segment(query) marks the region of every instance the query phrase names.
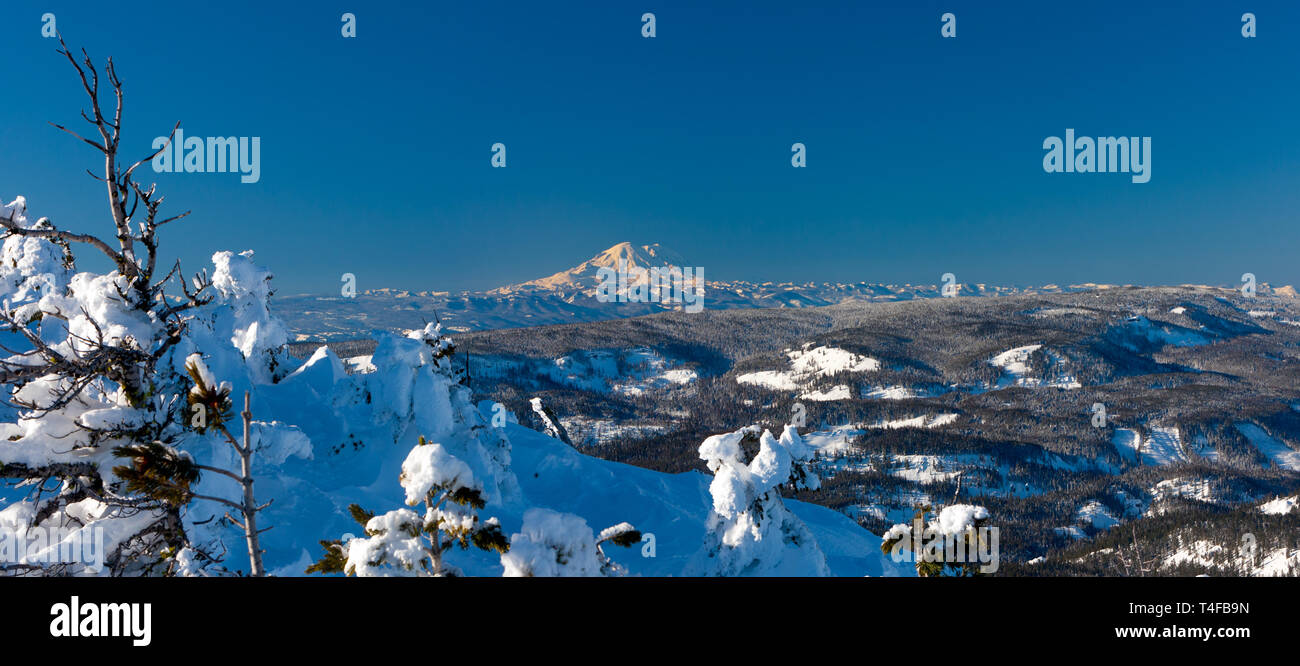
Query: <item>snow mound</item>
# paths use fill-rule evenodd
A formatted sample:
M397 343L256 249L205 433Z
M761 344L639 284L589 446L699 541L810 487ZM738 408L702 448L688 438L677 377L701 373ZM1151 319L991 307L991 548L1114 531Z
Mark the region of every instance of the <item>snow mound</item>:
M576 577L601 575L601 562L596 548L593 531L581 517L535 507L524 514L521 531L511 537L511 550L503 555L504 575L510 577L536 576L541 577Z

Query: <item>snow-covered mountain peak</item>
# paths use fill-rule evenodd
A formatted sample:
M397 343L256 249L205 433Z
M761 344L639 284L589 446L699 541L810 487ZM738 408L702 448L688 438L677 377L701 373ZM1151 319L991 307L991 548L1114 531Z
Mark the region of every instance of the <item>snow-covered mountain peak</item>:
M500 288L495 292L508 293L523 290L584 290L593 289L598 283L598 271L603 268L618 270L621 265L628 269L673 266L682 267L688 265L677 253L656 243L638 246L628 242L621 242L599 253L578 265L550 276L515 285Z
M656 243L647 245L635 246L629 242L621 242L596 255L579 267L602 267L617 268L620 261L630 267L681 266L685 263L677 253Z

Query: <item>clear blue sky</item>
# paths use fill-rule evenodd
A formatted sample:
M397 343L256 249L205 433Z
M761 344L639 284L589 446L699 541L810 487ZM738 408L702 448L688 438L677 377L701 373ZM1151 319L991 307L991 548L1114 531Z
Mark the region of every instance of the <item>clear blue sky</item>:
M361 2L83 3L10 1L0 8L0 198L26 194L33 211L75 231L107 231L103 189L83 172L98 165L94 151L45 124L78 122L83 96L71 68L40 35L40 16L51 11L69 44L114 57L127 88L126 153L140 156L179 119L189 136L261 136L261 182L243 185L233 174L154 174L173 209L192 208L192 218L167 229L164 241L192 273L217 249L253 249L275 272L280 293L336 292L342 272L356 273L359 288L483 289L552 273L619 241L664 243L705 269L705 277L934 283L950 270L962 281L1010 284L1093 281L1165 284L1187 282L1232 283L1245 271L1275 283L1300 283L1300 40L1300 4L1293 2L841 2ZM1082 135L1152 136L1152 181L1133 185L1126 175L1048 174L1042 170L1043 140L1070 127ZM1247 10L1259 16L1258 38L1241 38L1240 15ZM958 39L939 38L942 12L958 14ZM790 167L790 144L808 145L808 168ZM489 147L506 143L509 167L491 169ZM640 37L640 15L657 13L657 38ZM358 38L342 38L340 14L357 14Z

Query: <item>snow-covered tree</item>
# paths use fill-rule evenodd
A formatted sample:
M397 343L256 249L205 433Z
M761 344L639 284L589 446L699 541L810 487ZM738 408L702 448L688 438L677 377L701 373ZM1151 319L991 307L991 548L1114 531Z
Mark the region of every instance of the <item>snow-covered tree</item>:
M61 52L74 67L90 100L91 112L82 114L99 136L88 139L56 124L99 151L106 159L103 174L114 231L113 242L58 228L47 219L28 220L23 198L6 207L0 222L5 232L5 254L10 260L0 270L7 297L0 318L7 331L9 357L0 361L0 383L11 387L10 401L19 411L16 421L5 426L8 445L0 449L0 476L19 479L36 488L38 508L31 520L39 525L58 515L92 510L100 518L116 518L110 539L117 549L115 560L174 551L186 545L179 515L183 494L167 499L121 496L111 473L115 449L127 445L171 446L182 430L177 419L179 376L158 370L166 365L184 331L186 311L210 303L206 278L196 277L193 292L182 283L183 296L179 299L165 290L180 267L158 274L158 229L186 214L163 218L158 213L163 197L133 181L134 172L154 155L125 166L118 159L122 112L122 87L110 58L105 73L117 103L111 118L101 109L99 72L84 51L81 64L61 41ZM114 270L107 274L73 273L73 244L91 246L109 259Z
M505 552L510 548L497 519L480 520L477 511L485 506L481 484L476 480L468 465L449 453L441 444L428 442L422 437L404 461L399 479L404 491L407 506L425 505L423 517L410 509L397 509L378 516L366 512L355 504L350 507L353 516L364 529L366 536L342 541L322 542L325 552L323 557L307 569L307 573L342 573L364 577L387 576L438 576L459 575L460 571L446 561L446 553L455 546Z
M511 536L511 549L501 557L506 577L578 577L623 575L625 571L605 554L603 547L606 543L627 547L639 542L642 534L626 521L605 529L597 537L585 520L578 516L542 508L533 508L524 513L522 531Z
M426 436L429 440L438 442L453 456L468 465L481 487L484 500L488 502L508 502L519 498L518 484L510 465L510 443L501 430L490 426L472 400L472 392L460 382L461 375L452 365L455 349L453 341L443 333L441 324L429 323L424 328L408 331L404 337L382 334L371 361L379 370L372 374L368 389L374 404L368 410L372 422L396 423L395 442L406 436L413 438Z
M709 576L822 576L831 574L825 557L808 527L782 503L780 488L817 489L821 482L808 466L815 452L803 442L795 427L787 425L779 439L757 426L750 426L737 431L708 437L699 448L699 454L714 476L709 488L714 503L707 524L705 543L689 569L690 574ZM756 441L758 452L746 463L744 446Z
M285 338L265 309L270 274L253 264L251 253L216 253L213 280L204 271L189 282L180 277L180 263L168 269L159 266L159 229L187 215L160 216L163 197L134 181L135 172L158 152L127 165L118 158L123 106L122 86L110 58L104 73L116 107L108 116L101 105L100 74L84 51L80 62L64 44L61 50L78 75L91 107L81 115L96 131L88 138L56 125L96 149L104 158L102 175L95 177L106 186L113 233L110 240L58 227L46 218L31 220L22 196L0 210L4 241L0 273L0 343L8 356L0 360L0 380L10 404L0 415L0 477L31 490L26 498L3 505L4 522L15 529L87 533L87 540L102 538L108 571L93 571L78 561L49 566L18 563L7 568L19 574L139 574L220 572L227 522L201 497L235 497L240 482L203 475L203 465L228 470L234 467L230 452L218 452L216 431L190 427L187 398L193 388L184 359L197 352L210 355L222 374L244 387L276 379L276 354ZM251 432L254 445L271 465L293 455L310 456L310 444L295 428L277 423L254 423ZM109 273L77 272L74 248L91 248L109 258Z
M881 551L898 559L907 554L912 558L918 575L924 577L955 576L963 577L985 575L981 568L986 564L978 559L978 554L988 549L986 529L990 514L984 506L965 504L954 504L944 507L932 518L927 517L934 512L929 504L917 506L912 523L896 523L882 536Z
M542 431L549 436L572 446L573 444L566 430L553 410L543 404L541 397L534 397L529 400L535 418L542 427Z

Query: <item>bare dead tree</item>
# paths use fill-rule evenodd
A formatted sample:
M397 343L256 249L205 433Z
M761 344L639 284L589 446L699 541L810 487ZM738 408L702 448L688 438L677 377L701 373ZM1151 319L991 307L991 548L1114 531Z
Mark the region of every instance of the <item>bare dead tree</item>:
M18 321L8 307L0 311L0 321L23 334L34 349L0 361L0 383L19 384L52 374L73 378L53 401L56 409L75 397L94 377L106 377L122 385L130 394L140 395L141 378L115 368L141 368L149 370L178 340L185 325L180 313L211 301L207 272L194 276L192 288L179 279L183 299L170 298L164 288L181 269L178 261L161 279L155 280L158 252L158 231L162 226L188 216L190 211L159 219L158 211L165 197L156 194L156 183L144 188L134 180L135 170L169 148L180 123L174 126L161 148L122 169L118 155L123 109L123 87L110 56L104 69L116 103L112 119L107 118L102 110L99 72L83 48L80 64L60 37L59 53L65 56L76 72L90 101L91 112L80 111L82 118L96 129L100 141L89 139L58 123L50 124L93 147L105 156L102 176L89 172L93 179L105 183L115 232L116 248L96 236L59 229L44 219L29 228L16 224L12 215L0 219L6 237L39 238L69 246L73 243L90 245L106 256L127 281L128 289L117 291L123 302L134 308L157 316L166 326L166 335L159 341L123 340L109 346L101 340L79 339L73 354L61 354L42 342L38 332L29 329L30 321ZM41 316L63 317L58 312L41 312Z
M146 157L128 164L119 157L124 103L123 86L111 57L107 59L103 77L111 90L101 89L101 74L83 48L78 59L60 36L58 52L72 65L90 102L79 114L94 130L84 136L60 123L49 124L94 148L103 158L102 173L86 172L105 186L113 229L112 239L60 229L44 217L32 225L19 224L14 213L0 218L3 239L14 237L43 239L63 247L66 267L74 266L73 245L88 245L110 259L120 280L114 296L122 306L162 325L151 340L107 336L92 314L42 309L0 307L0 324L23 336L27 349L4 349L10 357L0 359L0 384L17 389L39 379L49 388L48 396L11 401L30 418L65 408L78 401L93 402L85 393L90 388L102 396L115 386L133 407L168 410L175 408L157 398L171 393L170 379L157 374L158 365L180 340L188 320L184 312L211 302L207 272L195 276L190 284L179 278L179 261L163 275L158 275L158 232L163 226L188 216L188 211L168 217L158 214L164 199L153 184L142 186L134 180L136 170L169 148L180 123L175 124L162 146ZM0 476L21 479L23 483L43 487L51 478L61 480L61 494L50 501L59 506L90 496L120 511L153 510L160 516L158 525L169 526L163 539L172 550L188 544L179 527L179 494L163 500L132 498L106 486L98 470L81 470L56 460L46 464L0 466ZM76 421L75 428L89 434L87 449L109 441L167 442L176 436L168 418L137 426L93 427ZM66 329L68 320L75 315L90 322L95 333L82 335L60 329L68 344L51 345L41 333L61 324ZM167 286L178 281L182 295L168 295ZM106 114L105 97L110 97L111 114Z
M1131 554L1126 555L1124 545L1116 545L1116 556L1124 570L1126 576L1131 577L1135 576L1144 577L1153 572L1158 558L1143 559L1141 548L1136 533L1136 526L1131 524L1132 538Z

